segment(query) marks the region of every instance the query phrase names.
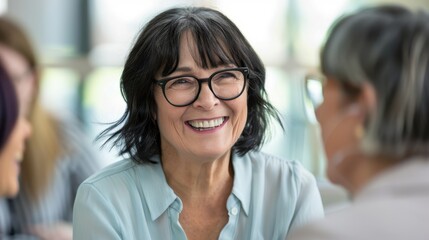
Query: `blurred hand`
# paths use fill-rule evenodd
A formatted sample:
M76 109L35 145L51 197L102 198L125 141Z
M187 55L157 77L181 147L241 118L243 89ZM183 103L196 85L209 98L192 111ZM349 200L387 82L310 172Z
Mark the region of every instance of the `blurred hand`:
M29 229L30 233L38 237L43 240L72 240L72 225L69 223L64 222L60 222L55 224L49 225L34 225Z

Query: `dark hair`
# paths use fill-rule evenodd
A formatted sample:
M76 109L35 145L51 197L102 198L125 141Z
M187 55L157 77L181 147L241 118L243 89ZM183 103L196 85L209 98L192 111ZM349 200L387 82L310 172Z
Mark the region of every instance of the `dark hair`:
M151 162L149 158L160 153L160 133L152 114L156 112L156 104L154 100L153 80L157 72L164 76L173 72L177 67L179 59L179 49L181 36L186 32L192 34L198 49L198 56L194 56L198 64L203 68L211 68L223 64L234 64L239 67L248 67L250 71L248 79L248 113L246 125L240 137L233 148L238 154L243 155L251 150L260 148L265 139L265 133L269 124L269 117L272 117L282 125L277 111L267 100L265 88L265 68L256 53L234 23L221 13L212 9L200 7L191 7L187 8L175 8L167 10L154 17L142 30L130 52L121 77L121 91L127 105L126 111L120 119L100 134L99 138L123 124L120 128L111 134L106 143L116 137L114 144L120 146L120 154L129 154L136 163Z
M18 115L18 102L14 86L2 65L0 63L0 151L2 150L6 143L12 130L16 123Z
M367 121L365 134L362 144L363 149L369 153L375 154L394 155L401 158L412 155L425 154L429 152L429 88L429 14L422 12L412 12L402 7L394 5L382 5L361 10L353 14L343 17L333 25L321 54L321 66L324 74L337 80L346 85L352 85L358 88L363 82L368 82L374 87L377 97L376 111L371 113Z

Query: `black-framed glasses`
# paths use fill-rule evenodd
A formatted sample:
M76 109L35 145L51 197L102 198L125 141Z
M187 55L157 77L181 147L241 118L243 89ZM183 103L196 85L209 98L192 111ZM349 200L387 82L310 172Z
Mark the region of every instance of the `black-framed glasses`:
M322 74L314 73L310 73L312 74L307 74L305 77L305 83L306 91L307 95L311 102L314 108L315 109L321 105L322 104L324 99L323 94L323 89L326 83L326 76L325 78Z
M215 72L208 78L199 78L189 75L184 75L171 77L158 80L153 80L155 84L159 85L162 89L164 96L169 103L174 106L179 107L187 106L193 103L197 100L201 90L202 83L208 82L209 88L216 98L223 100L232 100L239 97L243 92L245 88L249 72L248 67L239 67L237 68L231 68L225 69Z

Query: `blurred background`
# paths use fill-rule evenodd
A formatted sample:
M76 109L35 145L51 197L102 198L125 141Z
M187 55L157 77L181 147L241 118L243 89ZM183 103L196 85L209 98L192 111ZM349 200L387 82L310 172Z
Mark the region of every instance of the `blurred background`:
M395 3L415 8L429 8L429 0L388 1L384 0L201 0L70 0L0 0L0 13L9 16L23 26L33 40L43 66L42 85L42 103L55 112L75 115L92 139L104 129L107 123L117 120L123 113L125 105L119 90L119 83L122 67L128 52L141 27L151 18L161 11L174 6L194 5L211 7L219 10L235 22L260 56L267 67L267 79L266 86L270 99L282 114L286 128L285 132L280 131L278 126L272 125L272 138L264 147L264 151L292 160L298 160L318 178L325 206L347 200L345 192L338 188L327 183L324 177L324 153L320 142L319 129L305 83L304 76L318 67L318 54L328 28L338 16L358 8L381 3ZM106 147L100 150L103 156L103 164L107 165L120 159L115 148ZM95 145L100 146L103 142L98 140Z

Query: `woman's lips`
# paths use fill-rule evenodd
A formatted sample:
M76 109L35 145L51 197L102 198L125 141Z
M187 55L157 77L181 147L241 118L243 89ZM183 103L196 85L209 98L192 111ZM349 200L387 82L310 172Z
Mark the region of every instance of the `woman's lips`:
M222 117L218 118L209 120L190 120L185 123L193 129L200 131L205 131L212 130L223 125L228 119L228 117Z

